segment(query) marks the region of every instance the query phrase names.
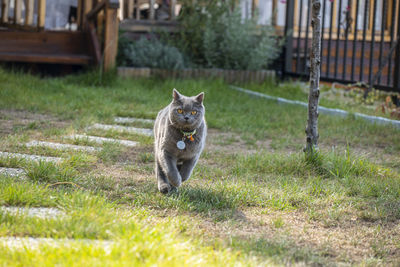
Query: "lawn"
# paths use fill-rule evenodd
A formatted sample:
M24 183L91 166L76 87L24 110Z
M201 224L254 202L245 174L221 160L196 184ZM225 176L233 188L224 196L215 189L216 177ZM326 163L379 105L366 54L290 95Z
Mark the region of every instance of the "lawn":
M108 74L101 83L95 72L59 78L41 78L0 69L0 151L44 155L65 158L61 164L35 163L7 158L0 159L0 166L25 168L27 175L25 180L2 177L0 181L0 206L57 207L66 215L52 219L31 218L20 214L12 215L0 212L0 236L50 238L70 240L61 246L42 245L38 248L14 249L2 245L0 259L2 265L27 265L32 266L55 265L150 265L157 264L165 266L278 265L304 264L309 265L400 265L400 130L386 126L373 125L353 117L344 119L321 114L319 122L320 136L320 155L312 162L306 161L302 151L305 141L306 110L302 107L288 106L250 96L230 89L229 85L219 80L191 80L121 79ZM152 138L113 131L87 130L88 126L95 123L113 124L115 115L154 119L158 111L171 101L172 87L187 95L193 95L205 91L206 118L210 129L205 150L190 180L184 183L179 192L166 196L158 194L153 169ZM105 144L101 152L77 152L24 146L30 140L53 141L81 145L100 146L91 142L64 138L64 136L84 132L94 135L138 141L139 147L127 148L115 143ZM272 82L261 85L242 85L248 88L265 92L276 92L277 85ZM281 92L293 90L293 84L287 83L278 87ZM99 240L110 245L99 246L79 240ZM133 123L128 126L152 127L145 123Z

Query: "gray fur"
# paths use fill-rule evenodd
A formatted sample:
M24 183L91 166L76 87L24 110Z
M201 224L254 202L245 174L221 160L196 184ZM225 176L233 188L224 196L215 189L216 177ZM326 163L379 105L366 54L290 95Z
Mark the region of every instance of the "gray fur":
M182 182L188 180L197 162L204 147L206 138L207 128L204 116L205 112L203 101L204 93L191 97L184 96L174 89L172 102L166 107L159 112L154 124L155 148L155 171L158 182L158 188L161 193L167 193L180 186ZM185 149L181 150L177 148L177 142L183 139L183 135L181 131L188 132L192 132L195 128L197 134L193 135L194 141L185 139ZM183 114L177 113L179 108L183 110ZM194 109L197 113L194 115L190 114Z

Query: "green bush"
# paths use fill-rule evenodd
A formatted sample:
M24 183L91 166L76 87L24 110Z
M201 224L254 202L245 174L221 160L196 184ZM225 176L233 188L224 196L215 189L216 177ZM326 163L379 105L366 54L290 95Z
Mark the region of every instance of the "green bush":
M191 61L200 66L229 69L248 69L253 70L267 68L272 61L279 56L281 43L274 34L274 30L272 26L265 26L257 25L256 16L253 19L243 20L239 8L232 8L233 4L229 1L207 1L203 0L192 4L192 1L184 1L184 6L183 11L179 18L181 28L175 45L191 57Z
M143 36L140 40L133 42L126 39L122 38L119 43L118 60L118 65L122 66L143 67L157 68L168 69L181 69L185 66L184 62L184 58L181 52L175 47L161 43L158 39L154 38L148 39Z

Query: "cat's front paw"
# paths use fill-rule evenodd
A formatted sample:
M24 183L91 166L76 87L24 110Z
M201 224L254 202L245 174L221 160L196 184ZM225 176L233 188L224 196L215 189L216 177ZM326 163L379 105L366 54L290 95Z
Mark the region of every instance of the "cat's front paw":
M171 188L171 186L167 184L161 184L160 186L159 184L159 189L160 193L164 194L168 194L170 192Z

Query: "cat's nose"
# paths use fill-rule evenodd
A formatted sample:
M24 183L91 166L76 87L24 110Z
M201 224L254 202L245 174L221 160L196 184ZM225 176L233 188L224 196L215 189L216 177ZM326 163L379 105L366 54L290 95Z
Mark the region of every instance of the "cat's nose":
M190 117L186 116L184 118L186 121L190 119L188 118Z

